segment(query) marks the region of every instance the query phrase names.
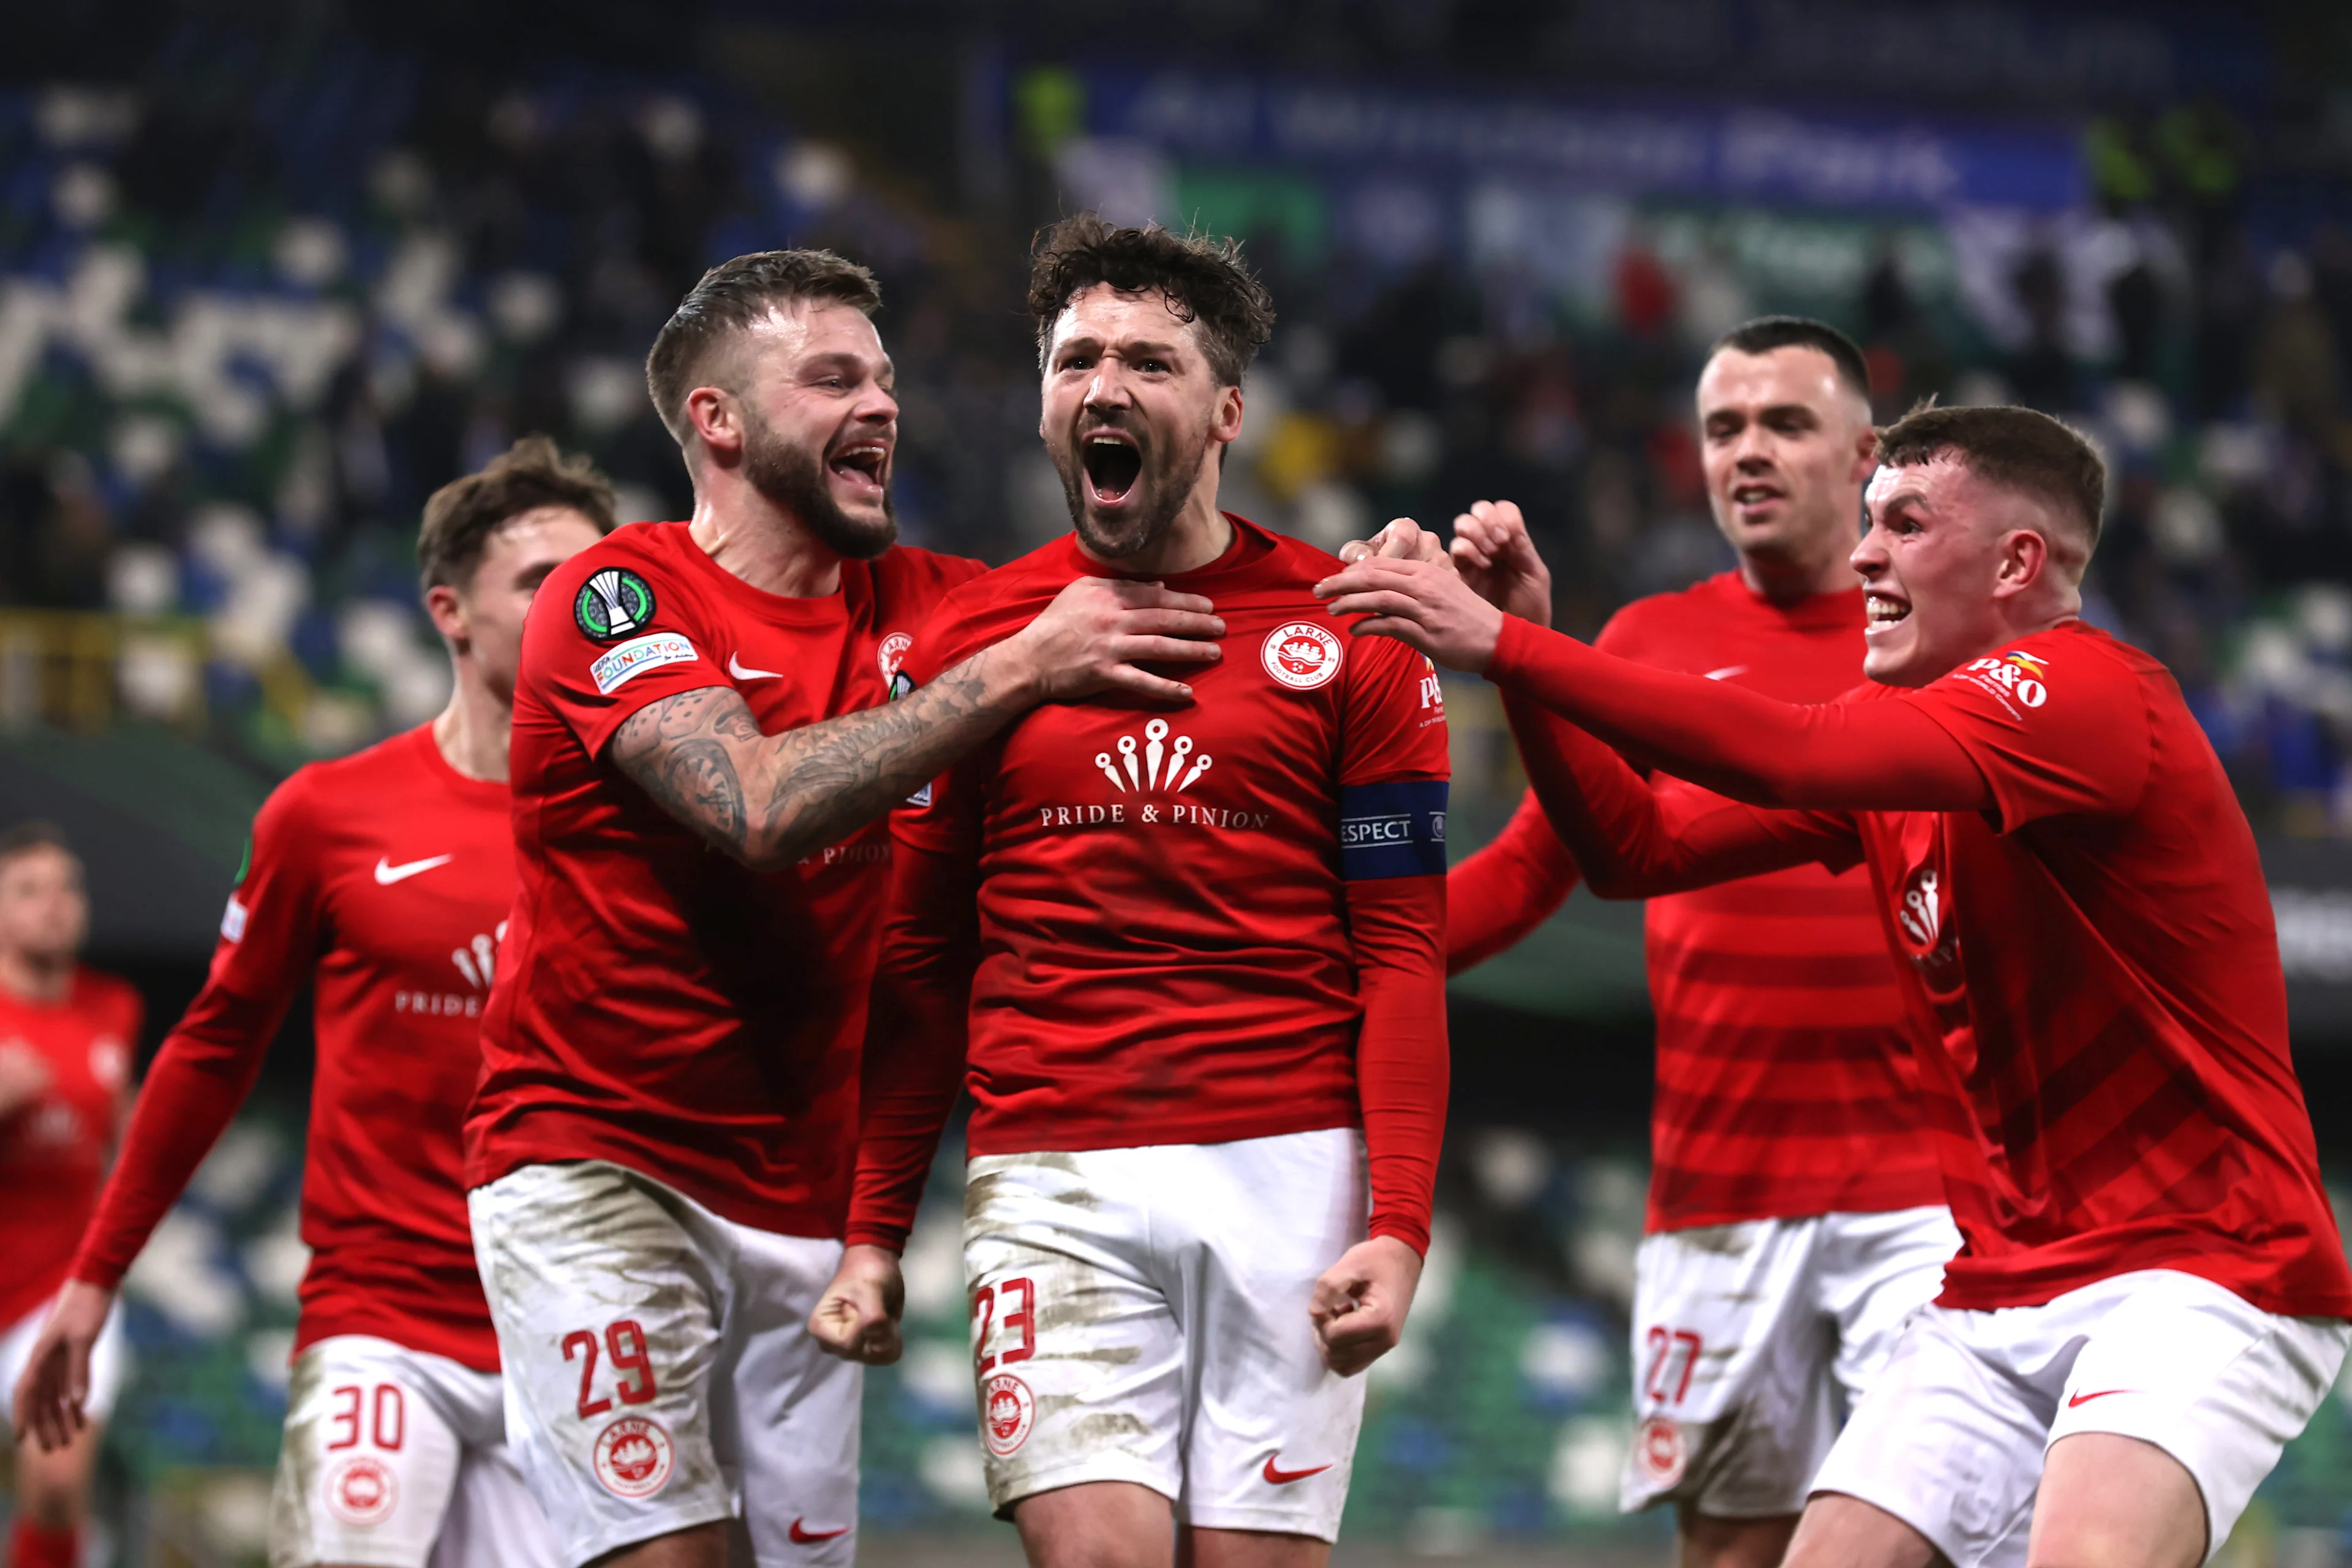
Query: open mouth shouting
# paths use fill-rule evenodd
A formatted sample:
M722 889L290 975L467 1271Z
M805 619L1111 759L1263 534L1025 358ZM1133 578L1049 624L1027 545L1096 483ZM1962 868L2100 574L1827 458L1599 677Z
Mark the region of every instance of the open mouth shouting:
M835 446L825 456L828 477L848 492L848 499L879 504L887 490L892 446L887 439L868 435L852 437Z
M1869 588L1864 593L1866 616L1865 636L1886 630L1906 619L1912 611L1908 602L1877 588Z
M1143 456L1135 438L1126 431L1113 427L1098 426L1081 433L1078 455L1085 472L1087 497L1099 507L1117 507L1133 492L1143 466Z

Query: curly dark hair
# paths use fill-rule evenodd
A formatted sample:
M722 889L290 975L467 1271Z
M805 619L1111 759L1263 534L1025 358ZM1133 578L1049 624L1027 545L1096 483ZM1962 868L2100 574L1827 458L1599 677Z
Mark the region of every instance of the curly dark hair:
M703 373L713 350L779 306L800 300L847 304L871 316L881 305L881 287L870 270L827 249L793 249L747 254L711 268L685 297L657 335L647 357L646 374L650 398L666 427L682 447L686 445L685 399L696 386L708 384Z
M2083 435L2054 417L2030 408L2007 405L1939 407L1926 404L1881 431L1876 459L1885 467L1915 467L1948 454L1958 458L1980 480L2047 501L2079 522L2088 546L2095 549L2100 535L2106 492L2107 469L2097 451Z
M1064 219L1040 233L1034 252L1027 302L1036 331L1042 371L1055 324L1073 297L1105 282L1121 292L1160 291L1171 315L1196 325L1210 370L1222 385L1238 385L1259 349L1270 339L1276 318L1270 295L1244 264L1237 240L1197 234L1178 235L1156 224L1139 227L1114 226L1096 213L1084 213Z
M543 507L563 507L584 516L603 532L614 529L615 499L613 486L585 455L565 456L549 437L525 436L480 470L454 479L433 493L425 504L417 544L422 586L464 586L474 574L494 532L510 519Z

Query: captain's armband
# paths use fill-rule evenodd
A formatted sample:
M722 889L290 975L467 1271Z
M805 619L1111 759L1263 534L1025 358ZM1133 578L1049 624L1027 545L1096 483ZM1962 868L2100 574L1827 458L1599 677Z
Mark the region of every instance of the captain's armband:
M1350 881L1426 875L1443 875L1446 872L1445 828L1448 785L1444 780L1407 780L1343 786L1339 794L1339 835L1341 877Z

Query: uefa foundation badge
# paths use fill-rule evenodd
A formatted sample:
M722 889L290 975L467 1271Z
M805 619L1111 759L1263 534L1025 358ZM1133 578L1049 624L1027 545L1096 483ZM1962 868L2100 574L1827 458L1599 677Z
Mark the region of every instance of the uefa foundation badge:
M1260 650L1263 668L1276 682L1294 690L1311 690L1328 684L1339 673L1345 648L1338 637L1328 628L1307 621L1282 625L1268 634Z
M644 629L655 614L655 595L644 577L625 568L607 567L592 574L575 595L573 610L576 624L583 635L597 642L615 642Z
M597 1478L614 1495L631 1500L644 1499L659 1491L672 1474L674 1455L672 1442L663 1426L646 1417L623 1416L607 1426L597 1438L592 1458Z
M1034 1399L1024 1381L1015 1375L999 1373L984 1381L982 1393L983 1439L990 1453L999 1458L1009 1458L1022 1447L1034 1426Z
M362 1455L346 1458L330 1471L325 1491L330 1510L339 1521L350 1526L367 1527L380 1524L390 1517L397 1504L398 1489L393 1472L380 1459Z

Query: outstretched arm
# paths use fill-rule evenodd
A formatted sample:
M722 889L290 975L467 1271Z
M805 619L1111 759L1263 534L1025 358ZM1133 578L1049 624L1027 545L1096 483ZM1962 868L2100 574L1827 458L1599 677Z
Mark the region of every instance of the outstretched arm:
M1957 740L1927 716L1899 701L1801 706L1783 703L1743 689L1616 658L1499 609L1544 572L1517 512L1457 518L1454 553L1465 573L1419 560L1361 560L1317 586L1337 614L1362 616L1355 633L1396 637L1447 667L1477 672L1528 697L1636 759L1738 800L1763 805L1855 810L1977 810L1993 805L1990 785Z
M1172 704L1190 701L1191 688L1136 668L1141 662L1205 663L1221 657L1213 639L1224 630L1206 601L1140 583L1083 578L1070 585L1024 631L965 660L898 702L775 734L764 734L733 687L699 687L649 703L621 723L608 747L613 763L672 816L722 851L759 870L782 867L863 826L946 769L1015 716L1039 702L1116 689Z
M1447 872L1447 974L1461 973L1513 947L1558 910L1580 879L1578 865L1547 819L1542 800L1530 789L1500 835Z
M1643 898L1683 891L1814 860L1839 870L1853 863L1859 849L1849 824L1834 814L1775 811L1738 805L1663 778L1644 778L1608 746L1517 693L1506 692L1506 710L1547 820L1569 849L1596 896L1610 899Z
M1508 692L1532 700L1639 760L1731 798L1762 805L1815 809L1967 811L1992 805L1990 788L1958 741L1929 717L1901 700L1790 705L1738 687L1612 658L1565 636L1507 616L1486 671Z

